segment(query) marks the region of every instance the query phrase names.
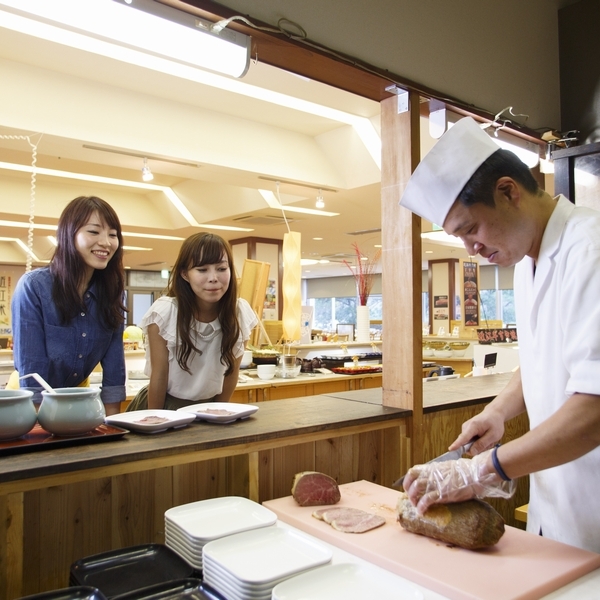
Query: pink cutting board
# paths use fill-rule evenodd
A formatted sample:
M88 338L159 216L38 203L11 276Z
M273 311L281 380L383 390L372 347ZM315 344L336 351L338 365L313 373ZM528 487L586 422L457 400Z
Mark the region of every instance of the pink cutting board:
M441 542L405 531L396 521L395 508L399 492L365 481L340 485L341 501L335 506L347 506L361 509L386 517L386 525L362 534L349 534L337 531L327 524L310 516L316 507L300 507L291 496L265 502L264 506L275 512L280 520L305 532L454 600L536 600L593 570L600 567L600 555L534 535L512 527L507 527L504 535L495 547L484 550L472 551L448 546Z

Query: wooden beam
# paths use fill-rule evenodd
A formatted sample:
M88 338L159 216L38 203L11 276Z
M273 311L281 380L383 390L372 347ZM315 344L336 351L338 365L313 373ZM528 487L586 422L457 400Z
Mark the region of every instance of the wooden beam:
M423 409L421 295L422 291L421 256L421 219L398 204L410 176L420 159L419 96L415 93L410 93L410 111L398 113L398 104L396 96L381 102L382 140L382 288L384 325L382 348L385 367L383 371L383 405L413 410L409 434L411 438L411 456L402 459L408 461L418 461L422 451L422 421Z

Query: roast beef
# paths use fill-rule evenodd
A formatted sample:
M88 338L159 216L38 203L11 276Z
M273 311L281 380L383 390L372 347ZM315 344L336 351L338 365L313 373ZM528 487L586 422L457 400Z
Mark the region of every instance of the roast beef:
M456 503L432 505L421 517L407 495L403 493L399 497L397 505L397 518L403 528L408 531L430 537L454 546L470 549L479 549L495 545L500 539L504 533L504 521L500 514L487 503L476 499Z
M335 504L340 501L341 495L337 482L332 477L318 472L308 471L296 474L293 481L292 490L292 495L296 502L301 506L318 506Z

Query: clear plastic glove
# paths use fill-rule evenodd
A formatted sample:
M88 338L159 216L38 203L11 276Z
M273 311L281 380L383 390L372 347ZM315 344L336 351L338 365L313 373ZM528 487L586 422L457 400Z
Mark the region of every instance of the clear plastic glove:
M496 497L509 498L515 493L515 480L504 481L494 470L490 471L486 466L491 450L477 455L471 459L462 458L457 460L429 463L415 466L410 469L404 479L403 485L411 501L417 508L417 512L422 515L431 504L459 502L473 498Z

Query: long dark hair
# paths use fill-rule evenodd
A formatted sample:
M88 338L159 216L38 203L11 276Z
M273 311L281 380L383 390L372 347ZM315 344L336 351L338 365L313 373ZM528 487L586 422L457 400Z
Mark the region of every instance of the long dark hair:
M97 288L97 299L101 318L105 326L110 329L117 329L123 322L126 309L123 303L124 297L123 242L120 222L115 211L106 201L94 196L80 196L71 201L64 209L59 219L57 231L57 246L49 266L53 279L52 297L64 324L75 317L85 306L79 291L79 286L85 276L85 262L75 246L75 238L79 229L85 225L93 212L97 212L100 217L112 229L116 230L119 243L118 248L104 269L95 269L91 281Z
M178 307L177 320L177 337L179 341L176 356L178 364L184 371L191 373L187 365L191 352L201 352L194 346L190 333L194 328L194 320L197 313L197 298L189 283L182 277L181 273L202 265L220 263L226 256L231 273L229 287L218 303L218 317L222 330L221 353L221 362L227 367L225 375L231 374L236 360L233 351L240 334L240 329L237 317L237 283L234 270L231 246L220 236L208 233L199 233L191 236L183 242L178 257L170 275L167 296L176 298Z

